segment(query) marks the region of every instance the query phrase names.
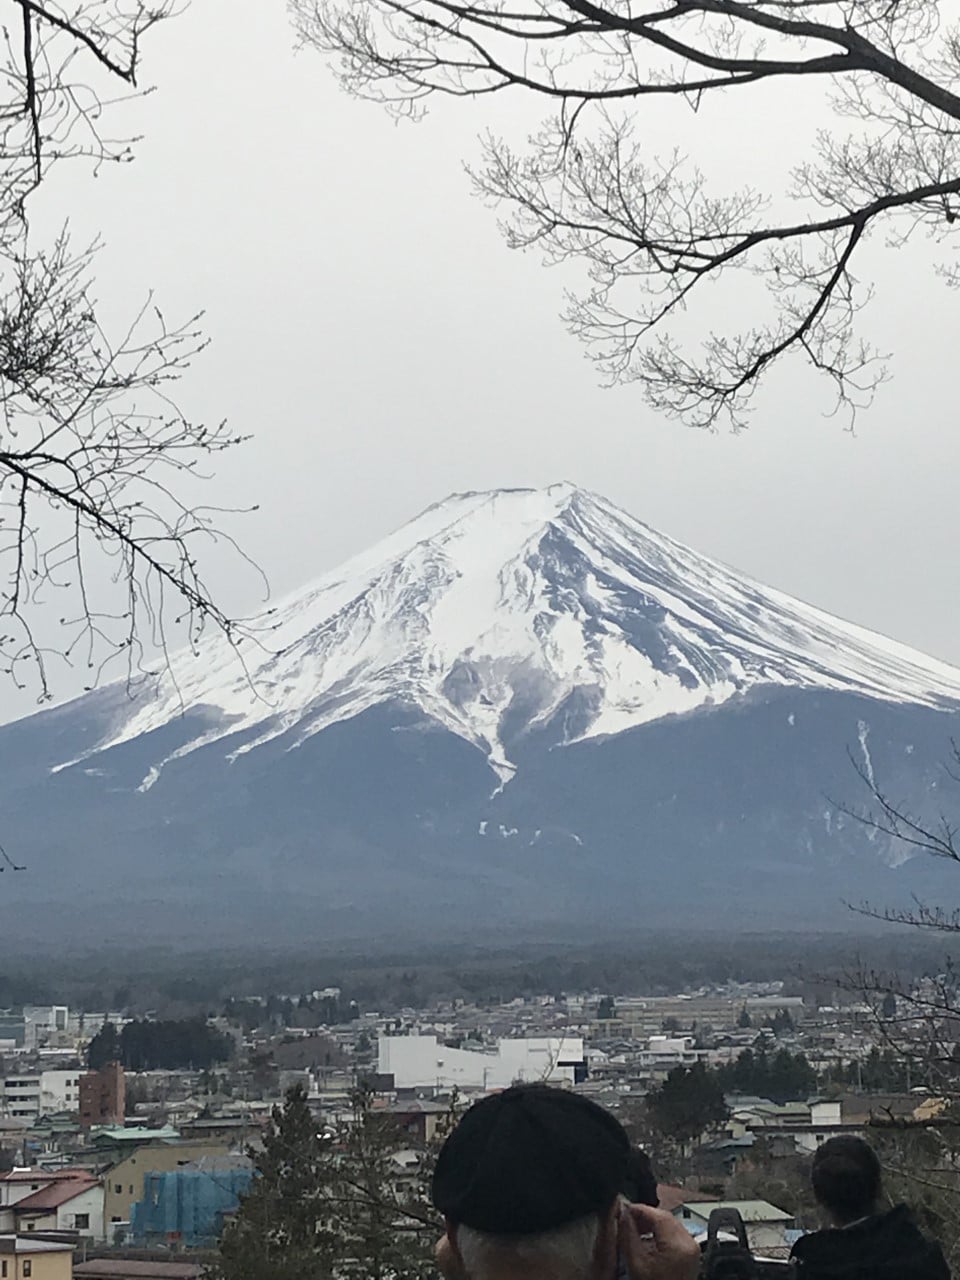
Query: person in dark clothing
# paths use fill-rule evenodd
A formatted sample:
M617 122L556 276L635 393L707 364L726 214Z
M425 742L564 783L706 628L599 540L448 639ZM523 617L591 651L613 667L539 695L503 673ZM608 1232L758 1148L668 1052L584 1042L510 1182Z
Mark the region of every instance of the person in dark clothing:
M939 1245L922 1234L905 1204L884 1212L881 1207L882 1184L880 1163L874 1150L864 1140L850 1135L830 1139L816 1151L811 1176L814 1193L830 1224L828 1228L802 1237L794 1246L791 1257L796 1265L800 1280L950 1280L950 1273Z
M439 1151L432 1182L432 1202L444 1219L444 1233L435 1247L437 1268L447 1280L648 1280L698 1280L701 1252L687 1230L669 1214L644 1203L628 1201L626 1195L656 1199L656 1183L645 1155L633 1148L620 1122L594 1102L571 1091L533 1084L516 1086L483 1098L466 1111Z

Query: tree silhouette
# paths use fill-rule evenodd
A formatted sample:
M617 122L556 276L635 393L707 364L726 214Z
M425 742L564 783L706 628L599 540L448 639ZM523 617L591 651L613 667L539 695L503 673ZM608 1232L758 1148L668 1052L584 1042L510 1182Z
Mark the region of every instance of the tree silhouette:
M360 1089L352 1094L352 1113L346 1122L327 1129L312 1115L304 1090L298 1086L288 1093L283 1108L276 1108L263 1136L262 1151L254 1153L257 1177L220 1244L220 1258L210 1273L218 1280L326 1280L339 1275L363 1275L375 1280L425 1280L435 1274L433 1250L440 1224L424 1199L430 1161L426 1158L412 1186L399 1186L400 1171L393 1158L402 1138L389 1116L374 1111L370 1094Z
M236 625L214 602L201 575L201 548L218 538L214 509L195 505L192 479L209 460L240 441L222 422L211 426L191 422L171 398L175 382L205 345L197 317L171 323L150 296L120 332L107 331L93 294L92 273L98 245L75 248L64 230L52 243L38 243L26 215L35 192L62 160L88 161L92 168L131 159L132 144L106 135L105 121L117 112L116 90L137 91L144 37L175 12L175 0L87 0L67 6L32 0L13 0L0 53L4 71L0 125L0 670L43 701L52 696L54 658L81 669L89 688L113 659L131 681L174 641L195 644L207 623L234 637Z
M649 1092L646 1102L648 1111L653 1121L662 1132L684 1143L707 1132L723 1123L728 1116L723 1087L718 1076L701 1062L689 1068L680 1066L670 1071L663 1083Z
M504 208L509 245L539 250L550 264L577 260L584 266L590 284L569 300L565 319L612 380L637 381L654 407L698 426L744 425L756 387L784 358L795 354L830 383L838 405L853 409L869 400L885 374L885 360L860 331L859 314L872 295L860 260L871 236L899 248L925 235L945 247L942 271L948 284L960 283L953 251L960 213L960 40L939 0L648 0L632 6L584 0L426 0L291 0L300 41L335 56L345 86L415 118L435 95L474 99L511 91L539 102L548 114L525 148L491 133L473 177L479 194ZM794 86L798 110L781 146L789 174L774 186L759 157L752 180L739 187L716 185L678 150L656 155L646 140L669 98L685 102L696 115L693 127L738 129L749 148L764 101L760 86ZM829 126L804 136L803 124L819 107L834 114ZM719 331L710 325L719 305L725 320ZM702 137L703 160L708 160L713 136Z
M91 1042L88 1051L88 1064L94 1069L117 1060L126 1068L134 1071L187 1068L202 1070L229 1059L233 1052L233 1041L200 1018L164 1021L136 1020L126 1024L118 1036L114 1024L107 1023Z
M99 1070L109 1064L120 1060L120 1039L115 1025L111 1022L106 1022L90 1043L87 1050L87 1057L88 1065L91 1070Z
M305 1092L299 1086L288 1092L283 1108L275 1108L255 1160L257 1174L236 1215L223 1234L217 1266L211 1272L221 1280L329 1280L336 1255L336 1234L326 1223L328 1212L324 1199L332 1157L307 1104Z

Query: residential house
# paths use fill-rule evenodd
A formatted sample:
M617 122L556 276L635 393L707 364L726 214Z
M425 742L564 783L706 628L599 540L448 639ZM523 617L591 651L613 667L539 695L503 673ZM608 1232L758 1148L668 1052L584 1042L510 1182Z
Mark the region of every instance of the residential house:
M71 1280L73 1244L44 1240L34 1240L13 1234L0 1235L0 1280Z
M0 1175L0 1231L26 1234L48 1232L76 1232L79 1236L96 1241L104 1240L104 1193L101 1181L86 1170L57 1170L27 1169Z
M835 1099L813 1099L809 1101L777 1104L761 1099L734 1099L729 1100L731 1104L731 1118L727 1131L734 1140L750 1133L767 1141L777 1136L791 1139L793 1151L809 1154L830 1137L845 1134L859 1134L862 1130L861 1122L844 1117L841 1102Z
M179 1132L182 1139L209 1141L214 1140L224 1144L229 1144L244 1147L259 1136L265 1122L265 1117L251 1114L243 1115L220 1115L213 1116L202 1115L180 1126Z
M450 1106L432 1101L416 1099L388 1104L380 1109L384 1114L388 1114L405 1135L423 1145L432 1142L439 1126L450 1113Z

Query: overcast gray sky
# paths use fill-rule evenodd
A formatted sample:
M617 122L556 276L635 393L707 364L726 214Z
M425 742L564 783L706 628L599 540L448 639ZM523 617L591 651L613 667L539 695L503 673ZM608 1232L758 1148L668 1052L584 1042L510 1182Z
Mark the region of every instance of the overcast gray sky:
M947 291L909 250L885 256L870 330L881 346L895 348L894 377L852 435L824 414L823 390L795 366L769 384L748 434L710 436L655 417L634 387L601 390L596 371L558 321L563 281L531 255L510 254L498 234L495 216L474 200L461 166L486 118L482 110L442 101L425 125L396 125L381 109L344 96L318 54L295 54L283 0L197 0L184 16L149 37L144 74L158 92L114 115L145 135L134 165L90 176L62 171L45 195L44 217L59 218L67 207L77 236L104 235L98 294L119 320L152 288L172 319L203 306L213 344L184 385L181 399L193 417L227 418L254 441L220 465L210 501L261 507L238 528L279 594L306 582L453 490L573 481L602 493L653 525L786 591L959 664L955 495L960 453L956 421L958 296ZM722 119L697 121L704 145L721 150L731 171L749 171L758 137L745 127L739 99ZM231 609L254 608L256 583L234 563L224 563L213 582ZM769 123L759 141L782 148L785 136ZM13 693L0 689L0 718L11 713ZM523 107L501 103L498 128Z

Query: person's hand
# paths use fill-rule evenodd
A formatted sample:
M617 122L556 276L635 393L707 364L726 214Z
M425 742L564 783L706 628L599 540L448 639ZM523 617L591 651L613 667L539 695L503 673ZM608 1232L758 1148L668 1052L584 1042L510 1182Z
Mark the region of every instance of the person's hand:
M444 1234L437 1243L435 1250L435 1258L437 1269L444 1280L463 1280L463 1274L458 1259L447 1234Z
M620 1214L618 1240L620 1253L632 1280L696 1280L700 1269L701 1253L696 1241L670 1213L643 1205L623 1203Z

